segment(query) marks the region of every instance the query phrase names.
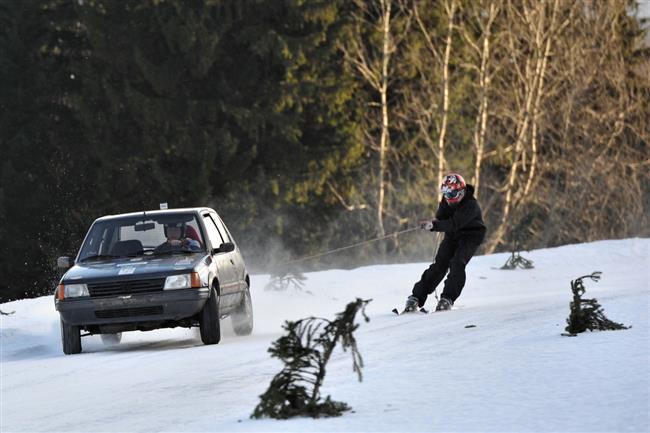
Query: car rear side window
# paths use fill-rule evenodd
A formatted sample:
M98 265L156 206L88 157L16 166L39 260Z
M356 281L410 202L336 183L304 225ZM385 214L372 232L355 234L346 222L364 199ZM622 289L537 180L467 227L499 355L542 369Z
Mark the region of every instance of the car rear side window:
M212 244L213 248L218 248L224 241L217 227L212 219L208 213L204 217L204 224L205 224L208 236Z

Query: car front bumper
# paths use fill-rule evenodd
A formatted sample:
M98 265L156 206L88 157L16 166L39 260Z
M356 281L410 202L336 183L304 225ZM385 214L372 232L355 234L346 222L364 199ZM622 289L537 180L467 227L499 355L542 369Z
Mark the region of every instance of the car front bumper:
M200 311L208 298L210 292L208 287L200 288L172 290L166 290L155 292L116 296L57 300L55 304L63 321L68 324L76 326L95 325L104 325L128 323L177 321L191 317Z

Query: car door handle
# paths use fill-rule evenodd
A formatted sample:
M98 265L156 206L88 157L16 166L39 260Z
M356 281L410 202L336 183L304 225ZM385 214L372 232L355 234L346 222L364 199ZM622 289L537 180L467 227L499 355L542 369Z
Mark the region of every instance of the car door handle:
M234 265L235 264L233 259L230 259L231 264Z

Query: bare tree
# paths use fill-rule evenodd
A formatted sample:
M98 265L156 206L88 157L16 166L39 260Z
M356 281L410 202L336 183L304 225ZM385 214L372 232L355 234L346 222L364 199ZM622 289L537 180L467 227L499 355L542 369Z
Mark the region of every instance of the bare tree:
M426 58L422 60L420 74L422 94L414 95L413 106L413 113L424 141L432 150L437 160L437 185L441 184L446 168L445 149L450 109L450 61L452 53L452 41L455 29L454 20L458 5L457 0L444 0L442 4L447 22L442 54L439 49L438 36L438 30L430 21L426 21L421 10L430 10L430 3L418 1L413 2L413 10L418 27L424 39L426 48L424 52ZM433 139L433 134L437 129L437 140Z
M638 233L649 226L647 190L650 184L648 149L648 98L650 94L650 77L644 73L650 51L642 40L642 34L625 1L597 2L589 1L567 2L547 0L538 2L505 2L494 31L503 31L508 57L499 59L488 100L491 106L490 134L497 143L491 153L491 176L499 175L501 184L488 184L488 203L498 204L498 211L487 215L495 226L486 248L490 253L501 245L521 219L528 219L527 236L532 244L545 245L620 236L624 233Z
M542 227L541 237L544 244L568 240L577 241L619 236L624 233L637 233L648 224L648 200L645 192L650 184L649 161L647 149L649 141L647 100L650 95L650 78L643 68L648 65L649 51L639 31L636 40L629 35L634 35L634 25L625 1L587 2L584 7L574 9L570 26L562 39L562 49L557 51L558 63L567 66L552 73L562 77L559 91L550 102L561 115L558 120L547 116L541 120L545 130L553 132L553 136L561 146L549 146L546 157L554 163L540 166L542 177L555 179L554 186L546 185L536 193L536 201L550 216L550 221L559 223ZM571 206L558 206L558 203L576 203Z
M509 51L510 49L515 90L512 94L516 105L516 112L512 114L515 132L514 143L509 149L511 164L505 183L497 192L505 194L499 223L486 246L486 251L491 254L503 240L511 220L511 210L529 192L520 185L519 177L520 171L527 171L527 150L532 154L530 171L527 178L532 181L537 160L537 141L533 138L537 133L536 122L544 89L544 83L551 49L556 38L559 26L558 20L559 0L545 0L537 2L508 2L505 13L509 16L509 24L513 26L508 34Z
M478 105L473 134L475 156L472 183L475 187L475 195L478 199L480 190L481 168L486 149L486 137L488 125L489 107L489 95L492 76L495 72L494 57L492 53L492 47L496 36L493 29L497 18L502 8L503 0L481 0L477 2L470 2L467 6L467 18L459 23L459 28L464 40L468 45L472 54L468 67L476 73L476 84L478 96Z
M388 158L390 150L391 109L389 105L389 94L391 90L393 67L393 56L402 38L396 35L395 14L407 14L402 5L390 0L378 0L372 1L354 0L355 7L351 15L353 26L351 37L341 47L347 62L352 66L359 76L375 93L377 98L368 103L370 108L379 108L380 114L378 123L371 110L367 116L365 133L370 147L378 153L378 163L376 185L376 223L378 236L385 236L384 219L385 212Z
M378 18L385 2L373 2L375 14L366 13L366 28L373 24L375 38L361 35L359 41L346 44L346 58L377 96L370 103L366 136L378 155L385 155L372 191L385 191L376 217L402 223L436 202L431 198L446 169L472 171L472 182L477 188L491 231L484 251L491 253L510 240L514 227L522 229L522 245L528 247L621 236L626 233L647 233L650 226L650 164L649 151L650 52L627 1L495 0L444 0L433 3L423 0L411 0L407 7L392 8L388 20ZM412 31L395 24L396 13L414 17ZM387 21L391 43L383 45ZM382 89L381 76L388 78Z

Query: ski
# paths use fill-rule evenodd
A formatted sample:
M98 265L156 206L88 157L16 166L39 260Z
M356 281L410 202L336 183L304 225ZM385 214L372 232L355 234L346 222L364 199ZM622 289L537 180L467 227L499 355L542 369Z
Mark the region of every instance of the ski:
M397 315L399 316L400 315L418 313L425 314L429 314L429 311L423 307L417 310L408 312L408 311L405 310L401 312L396 308L393 309L392 312Z

